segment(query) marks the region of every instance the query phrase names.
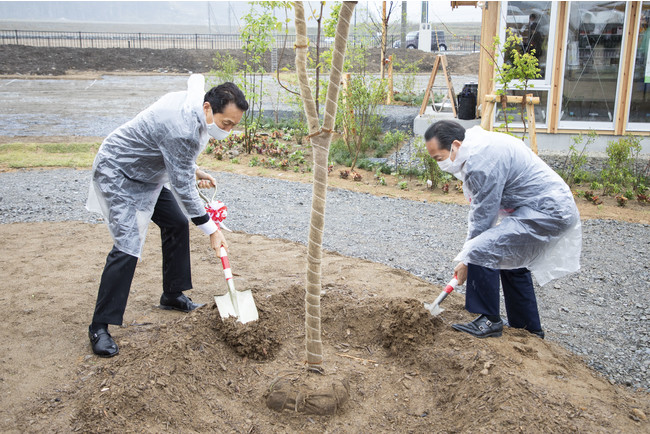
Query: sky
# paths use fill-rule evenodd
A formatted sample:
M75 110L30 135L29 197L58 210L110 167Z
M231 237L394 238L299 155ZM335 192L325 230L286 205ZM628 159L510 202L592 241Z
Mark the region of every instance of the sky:
M209 12L212 23L219 25L231 25L243 16L250 8L249 2L243 1L186 1L172 1L168 2L154 1L107 1L103 2L55 1L34 2L28 1L0 1L0 20L70 21L119 22L170 24L205 24ZM429 1L429 21L436 22L481 21L481 9L469 6L462 7L452 11L449 1ZM408 16L409 22L420 22L423 1L407 1ZM381 1L373 1L358 3L358 15L367 9L371 13L381 11ZM319 1L306 2L306 10L319 8ZM399 22L399 12L395 12L395 17L393 22ZM330 6L335 2L326 2L326 14ZM403 2L395 2L397 6Z

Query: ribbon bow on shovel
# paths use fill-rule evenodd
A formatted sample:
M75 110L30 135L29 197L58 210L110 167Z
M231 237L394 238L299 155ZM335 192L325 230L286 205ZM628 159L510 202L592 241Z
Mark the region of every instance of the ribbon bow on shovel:
M221 228L231 232L233 232L223 223L227 216L227 208L225 204L221 201L215 200L216 192L216 187L212 197L210 200L200 189L199 191L199 195L205 204L205 208L206 212L210 215L211 219Z
M441 293L433 303L424 303L424 308L430 311L431 315L436 316L445 310L439 307L440 304L458 285L457 277L454 273L454 276L449 282Z

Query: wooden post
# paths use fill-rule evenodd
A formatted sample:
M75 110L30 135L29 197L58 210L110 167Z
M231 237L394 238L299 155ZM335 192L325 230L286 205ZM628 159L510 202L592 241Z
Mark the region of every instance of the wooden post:
M535 118L533 98L533 94L526 94L526 111L528 122L528 126L530 137L530 147L532 151L536 154L538 154L537 144L536 137L536 123Z
M540 100L539 97L535 97L531 94L527 94L525 97L526 113L528 120L531 150L536 154L538 153L536 137L536 126L534 110L534 105L539 104ZM494 109L497 102L501 103L501 96L493 95L486 95L483 100L483 113L481 121L481 127L490 132L493 128L493 119ZM521 96L507 96L506 100L508 104L517 104L521 105L525 98Z
M624 39L625 45L622 49L622 56L621 60L622 68L622 74L617 91L618 97L618 105L615 110L616 116L614 124L615 135L623 135L626 130L629 113L631 93L630 90L632 86L635 63L635 50L636 45L635 41L638 36L639 28L639 14L640 2L630 2L625 26L628 29Z
M449 96L452 106L452 110L455 118L457 118L457 108L456 110L457 105L456 96L453 87L453 83L447 69L447 65L446 56L442 55L441 62L443 70L447 83L448 92Z
M440 58L439 56L435 59L433 68L427 86L422 104L419 113L421 116L425 111L427 106L430 98L430 92L435 80L439 66L440 62Z
M562 1L558 2L557 23L555 31L556 38L555 47L555 53L553 59L552 81L551 88L549 95L551 103L547 124L547 133L557 133L560 119L561 102L562 98L561 92L564 72L565 44L566 31L568 16L568 2Z
M454 117L457 117L456 104L456 98L452 81L447 69L446 58L445 54L438 54L436 58L427 86L422 104L419 113L419 115L425 114L424 113L431 97L431 90L433 86L438 69L441 64L447 83L448 93L452 106Z
M480 53L478 83L478 90L477 95L487 95L493 93L495 84L493 80L495 72L495 66L492 61L494 54L493 42L494 38L497 34L500 17L501 2L495 1L485 1L482 13L481 35L480 40L481 44ZM483 117L485 110L485 106L482 106L481 117ZM477 97L477 104L481 103Z
M389 105L393 103L394 99L394 93L393 70L393 55L390 55L386 62L388 63L388 89L386 103Z

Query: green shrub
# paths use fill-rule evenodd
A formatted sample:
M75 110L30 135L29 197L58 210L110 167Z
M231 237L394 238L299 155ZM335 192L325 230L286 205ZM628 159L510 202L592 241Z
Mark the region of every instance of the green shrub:
M415 158L424 165L425 170L423 175L427 175L425 180L431 180L432 184L431 188L434 189L444 180L444 172L439 167L437 163L429 154L422 138L418 137L414 142L416 152L415 154Z
M588 146L594 143L597 136L593 130L586 135L581 134L571 137L572 143L569 148L569 151L562 167L557 171L560 175L570 187L577 183L582 183L589 179L589 174L583 168L587 162L587 155L585 155Z
M617 140L609 142L606 150L608 157L601 175L604 187L603 194L616 194L621 192L625 187L641 183L635 175L635 167L636 157L641 152L640 137L634 136L629 134Z

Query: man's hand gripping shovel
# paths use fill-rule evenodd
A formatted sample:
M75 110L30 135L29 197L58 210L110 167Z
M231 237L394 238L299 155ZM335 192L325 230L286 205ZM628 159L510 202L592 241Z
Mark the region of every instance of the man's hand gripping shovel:
M222 319L233 316L242 324L249 322L258 320L259 316L251 290L237 291L234 284L233 277L228 258L225 248L221 247L220 252L221 260L224 273L228 288L228 292L223 295L213 297ZM218 226L226 230L231 231L223 223L227 215L227 208L222 202L213 200L216 195L216 187L212 199L208 199L199 188L199 194L205 203L205 209Z
M434 316L438 315L445 310L438 305L458 286L458 281L456 275L449 281L449 282L441 293L436 299L433 303L424 303L424 307Z

